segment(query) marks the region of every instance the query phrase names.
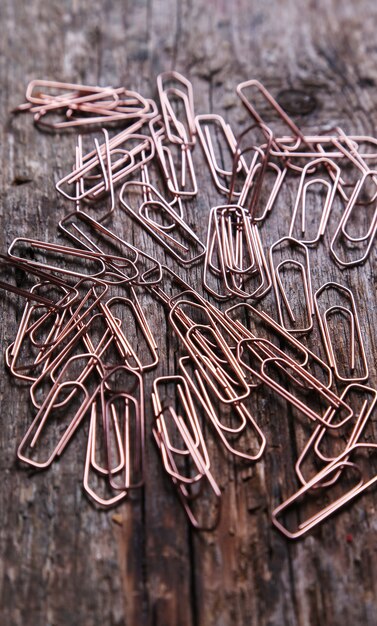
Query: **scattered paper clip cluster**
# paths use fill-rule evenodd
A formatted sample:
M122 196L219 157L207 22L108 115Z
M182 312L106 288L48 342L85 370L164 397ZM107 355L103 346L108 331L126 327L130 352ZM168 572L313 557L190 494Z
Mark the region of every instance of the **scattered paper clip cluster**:
M367 260L377 229L377 170L371 167L377 157L377 139L365 136L348 136L339 127L331 133L305 136L262 84L252 79L237 86L237 93L250 115L250 126L237 137L220 114L195 115L192 83L176 72L166 72L157 78L158 104L124 88L104 88L35 80L27 87L26 103L16 110L32 113L37 126L54 130L102 126L103 143L95 139L93 149L84 154L82 135L78 136L73 168L55 187L73 206L58 227L71 246L22 238L15 239L0 262L7 277L0 286L27 299L15 341L6 350L6 364L15 377L28 382L35 416L18 448L18 459L36 468L47 468L63 451L84 419L90 420L83 486L92 499L105 508L114 505L144 483L145 415L153 414L153 432L163 467L174 486L191 523L199 529L213 529L220 519L221 491L213 475L205 434L210 430L221 448L244 464L260 461L268 443L268 435L261 426L261 416L251 410L249 401L268 391L270 400L263 408L282 406L312 424L311 434L296 460L293 451L285 450L286 463L294 463L299 489L272 511L272 522L290 539L303 535L377 481L377 473L369 459L377 444L363 441L363 434L376 402L377 392L366 384L369 372L356 298L347 286L330 281L313 293L309 251L324 238L336 202L341 211L328 251L339 267L353 267ZM166 309L168 324L179 346L179 371L154 379L151 406L145 404L145 374L158 365L160 336L155 336L139 295L141 290ZM224 197L224 203L210 209L205 243L190 224L190 199L199 194L193 150L201 150L208 167L208 179ZM122 237L111 226L114 212L125 211L175 263L174 271ZM265 250L263 233L284 185L293 189L287 234ZM178 269L194 266L202 268L202 285L190 285L180 277ZM305 339L315 325L319 330L326 359L309 349ZM270 291L275 295L277 321L254 304ZM265 120L266 115L285 129L279 136ZM307 199L313 193L321 208L315 212ZM348 344L340 342L340 326L349 333ZM100 216L91 210L93 205L107 207ZM9 276L13 273L24 278L14 286ZM226 311L214 302L231 300ZM289 420L283 409L275 419Z

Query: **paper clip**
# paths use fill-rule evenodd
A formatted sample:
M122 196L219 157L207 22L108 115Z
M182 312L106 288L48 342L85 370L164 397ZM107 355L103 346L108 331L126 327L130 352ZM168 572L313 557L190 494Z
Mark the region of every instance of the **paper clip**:
M113 272L125 277L124 270L129 260L138 271L138 276L133 279L133 284L138 284L142 285L158 283L161 279L161 264L155 259L147 253L140 250L106 227L101 223L85 213L80 211L68 215L59 222L59 229L71 240L79 247L89 251L99 253L106 262L107 267ZM113 251L109 258L109 252L105 251L105 246ZM117 259L114 263L110 260L112 256Z
M271 287L271 280L258 229L248 214L240 205L225 205L211 209L209 220L206 251L204 264L203 281L204 286L209 293L219 299L227 299L232 296L257 299L263 297ZM210 286L209 279L210 271L221 278L224 287L222 293Z
M195 528L203 530L212 530L218 525L221 509L221 492L210 471L209 458L198 421L189 389L185 380L179 376L172 377L160 377L154 381L152 399L155 416L155 425L153 432L161 457L163 465L177 489L177 492L191 523ZM202 494L205 481L215 499L216 507L214 519L206 523L201 523L193 511L193 501ZM165 382L173 382L177 385L177 389L184 411L185 417L177 413L171 405L164 409L159 393L159 386ZM187 476L187 469L183 474L178 462L191 460L191 473ZM175 430L177 444L171 438ZM181 440L181 446L177 446Z
M233 195L239 195L238 205L247 207L250 217L254 219L257 204L262 188L262 182L265 176L268 165L273 136L271 131L266 125L253 124L244 130L236 139L236 149L233 156L232 171L228 199L228 203L233 204ZM242 169L240 161L242 158L246 163L246 155L252 154L251 160L247 167L247 172L246 179L242 182L240 194L235 194L238 170ZM256 141L250 138L250 134L257 129L262 133L262 141L263 149L258 145ZM246 203L247 196L250 196L250 200ZM246 146L242 146L248 138Z
M70 382L76 382L83 385L93 371L97 370L100 380L104 374L103 366L100 359L112 340L111 333L105 332L96 348L93 352L84 352L84 347L92 348L88 335L90 328L100 316L96 314L85 323L80 323L74 333L70 332L63 336L59 341L55 340L51 347L44 352L36 365L39 365L39 372L33 381L30 390L30 398L34 406L39 410L43 404L44 399L56 385L62 381L62 376ZM59 399L59 406L63 406L68 400L66 396L63 400ZM67 376L68 372L72 372L72 377Z
M195 144L195 136L196 132L195 121L193 91L192 86L189 80L176 71L169 71L158 75L157 80L157 87L161 106L163 121L167 137L171 143L186 144L191 146ZM185 116L184 123L179 119L173 105L173 101L182 103Z
M207 382L221 401L227 404L240 401L249 395L249 389L242 371L232 351L215 324L210 319L208 324L192 324L187 330L182 330L179 325L182 305L185 301L177 301L172 306L169 315L169 320L177 335L182 341L191 357ZM192 307L192 302L186 301Z
M239 145L240 138L237 143L238 147L234 156L232 179L230 185L228 202L231 204L237 175L237 163L241 157L245 158L245 153L252 152L253 156L248 166L248 171L239 195L237 204L245 208L248 212L253 223L260 223L264 221L267 215L272 209L278 194L284 181L287 171L287 167L281 168L270 159L270 155L272 140L272 134L268 127L257 125L267 136L267 144L262 148L259 146L251 146L241 151ZM271 190L267 181L269 171L275 172L275 178ZM264 208L262 209L262 196L268 189L267 200L263 200L265 204ZM252 129L254 125L242 133L241 138Z
M152 186L139 181L131 181L124 184L120 193L120 201L125 210L135 219L151 234L166 251L182 265L190 265L200 260L205 252L205 247L195 233L187 224ZM126 191L131 187L141 190L148 189L153 195L153 200L148 200L141 203L138 210L133 209L130 204L125 198ZM160 220L166 220L167 224L159 222L151 215L152 210L160 215Z
M333 375L332 370L329 365L297 339L264 311L255 308L249 303L243 303L234 305L225 311L225 317L233 323L240 334L242 339L259 339L259 349L267 347L266 339L270 345L265 352L266 356L278 356L277 348L284 348L284 354L292 359L300 366L315 374L316 379L322 383L323 387L330 389L333 383ZM248 326L252 322L256 327L253 333ZM241 321L242 315L246 318L244 322Z
M274 290L280 325L291 333L297 333L302 334L310 332L313 327L314 305L313 301L309 255L307 247L302 243L291 237L283 237L277 241L270 247L269 254L272 282ZM300 314L294 313L290 304L290 300L283 282L283 273L291 274L292 270L294 278L288 282L294 289L295 295L298 292L303 294L304 298L298 298L299 307L303 309ZM279 255L282 259L276 266L274 256ZM288 258L284 258L287 254L287 247L289 251ZM286 321L287 316L289 320L289 328Z
M15 340L8 347L5 354L7 366L15 377L31 381L35 380L35 376L31 375L34 366L38 364L42 358L45 350L53 344L64 322L67 312L67 308L58 309L37 305L33 305L29 302L27 302L24 309ZM31 291L34 292L41 287L46 287L46 284L41 283L34 286ZM61 302L68 299L69 295L68 291L64 290ZM31 362L25 361L25 352L32 355ZM40 334L36 337L37 332Z
M35 267L44 270L52 271L69 275L79 278L100 278L105 272L105 265L98 254L87 254L74 248L59 245L27 238L15 238L7 251L10 258L16 261L26 262L31 267ZM28 259L21 255L24 249L24 254L28 252L34 257L37 253L45 255L50 252L58 255L59 261L54 264L40 262L33 259ZM82 263L84 271L76 271L77 263L80 259L84 259L86 263ZM61 257L67 262L71 261L73 267L72 269L62 266L61 261ZM91 271L87 266L87 261L91 261L92 267ZM14 250L20 248L18 255Z
M242 103L255 119L258 124L265 124L265 123L255 107L245 93L247 89L253 88L261 94L264 100L273 110L283 123L288 130L288 135L293 135L294 146L283 144L284 149L293 151L294 147L298 145L298 140L305 141L304 136L301 131L273 97L265 86L257 80L253 79L242 82L236 88L237 95L241 98ZM282 147L278 145L277 148Z
M265 103L276 116L276 117L288 131L286 136L277 138L278 133L274 133L274 137L272 143L274 150L271 150L271 156L278 156L283 160L284 166L294 171L302 172L302 166L297 164L296 160L298 156L306 158L315 158L327 156L321 152L316 145L315 139L305 136L300 129L287 114L270 93L259 81L253 79L241 83L237 86L236 91L245 107L256 121L260 125L265 124L264 120L250 99L245 92L251 88L261 95ZM325 163L325 166L328 171L331 178L336 178L333 167ZM340 179L338 187L339 191L343 194L342 184L344 180ZM332 154L327 155L332 158ZM307 170L308 173L313 170Z
M89 278L101 282L116 282L124 284L137 281L139 273L133 262L123 257L86 250L82 250L53 243L24 238L15 238L8 250L8 256L16 261L27 261L29 266L52 271L79 279L85 279ZM35 257L38 253L42 256L50 255L56 260L54 264L30 259L25 259L21 253ZM81 272L77 271L76 266L80 260L83 269ZM113 263L117 264L116 273L112 272ZM20 248L20 252L16 254L15 249ZM110 268L106 268L106 264L110 264ZM90 263L93 267L90 272Z
M373 205L373 215L369 225L365 233L357 236L352 235L349 231L355 208L366 187L369 178L373 178L373 183L376 188L373 198L369 199L368 204L372 203L376 197L377 189L375 181L377 176L377 170L369 170L364 172L362 176L356 184L347 206L340 220L330 245L330 251L333 257L341 267L352 267L363 263L367 258L372 247L377 230L377 208ZM354 257L348 260L340 256L340 252L337 249L344 239L350 246L345 247L349 255ZM365 215L366 212L365 207L361 214ZM357 211L360 213L360 206Z
M195 119L196 126L199 139L215 185L219 191L223 193L228 197L232 194L236 196L240 193L232 189L234 173L234 168L235 158L237 154L237 140L233 133L231 128L220 115L210 114L204 115L197 115ZM248 166L242 153L237 160L235 172L239 175L242 173L245 179L248 172ZM221 133L223 148L217 157L216 144L220 141L217 135L213 131L211 135L211 126L212 130L216 129ZM229 161L228 170L222 160L226 151Z
M59 382L64 377L66 368L71 365L70 359L63 368L57 380L46 397L31 425L24 436L17 450L17 455L20 460L39 469L47 468L57 456L61 454L86 414L98 390L98 386L93 393L89 394L84 384L76 381ZM42 433L53 419L55 414L58 421L58 441L53 445L53 449L46 454L47 458L36 460L30 456L26 456L27 449L31 455ZM66 391L68 389L70 402L73 407L67 412ZM59 396L63 396L64 406L63 413L59 407ZM68 419L63 435L61 421L67 420ZM87 355L90 360L97 360L96 355ZM72 359L81 358L84 356L80 355ZM74 409L75 403L79 406ZM78 400L79 395L82 399Z
M98 304L110 329L113 334L114 340L126 364L130 369L142 372L155 368L159 361L158 354L158 348L155 339L139 301L134 290L131 290L132 299L122 296L116 296ZM146 346L151 356L150 362L142 363L138 356L137 352L140 348L140 339L138 339L137 345L134 349L130 343L128 330L130 326L129 318L125 324L124 315L125 311L130 315L134 326L141 333L144 338ZM118 315L122 316L118 322L111 310L116 307Z
M101 198L106 192L111 190L127 176L136 171L146 162L154 157L154 142L146 135L136 133L130 128L114 136L111 140L107 140L101 145L95 142L95 150L82 157L82 165L64 177L56 184L56 188L64 197L75 202L85 199L89 201L95 201ZM80 189L79 194L77 186L80 182ZM93 183L88 186L84 183ZM99 180L96 176L100 173ZM73 190L68 192L73 185Z
M29 276L36 277L43 282L48 283L57 287L61 287L65 289L70 293L70 297L73 298L77 295L75 289L64 280L50 273L44 269L40 269L26 259L20 259L0 254L0 268L6 269L17 270L23 272L25 276ZM12 284L7 281L0 281L0 288L15 294L19 295L27 300L55 309L59 309L67 299L63 298L63 303L37 293L31 286L29 290Z
M354 499L375 483L377 479L377 475L369 476L367 470L363 472L353 460L358 453L367 452L375 452L377 444L357 443L344 452L316 475L293 495L280 505L272 513L272 520L275 526L287 537L291 539L297 539ZM344 493L337 494L334 498L327 488L326 495L330 495L331 501L321 509L303 520L299 524L295 523L292 529L288 528L286 524L281 519L282 515L287 516L291 509L295 510L302 500L309 501L313 498L313 493L318 494L318 486L329 481L333 475L339 472L341 469L343 475L345 470L349 470L348 475L354 471L355 476L351 484L346 482ZM364 468L367 464L370 473L371 464L364 463ZM363 473L367 475L363 477Z
M100 477L104 482L109 492L109 484L108 477L109 471L115 472L116 468L113 470L107 468L99 467L96 460L97 434L101 428L103 432L103 423L101 419L98 419L97 404L95 399L92 404L85 463L83 481L83 487L89 497L102 507L109 508L126 498L127 494L126 490L114 492L113 489L111 495L107 497L100 496L98 492L98 487L94 489L92 477L96 474L97 484ZM116 434L119 455L122 456L122 446L120 438L119 426L114 416L114 427ZM121 457L121 465L123 468L124 462ZM102 438L104 441L104 435L102 432Z
M348 385L340 396L342 400L347 400L347 404L352 407L354 414L354 419L350 420L344 427L335 431L319 425L310 437L300 455L295 465L295 471L301 483L304 485L311 479L304 474L308 459L313 459L317 463L326 464L335 460L341 454L355 444L360 442L371 415L373 412L377 402L377 391L367 386L356 383L352 383ZM341 471L340 469L338 474L334 474L331 482L321 486L326 486L337 481ZM329 423L336 414L336 410L329 414ZM357 400L358 407L354 407Z
M109 369L108 373L102 379L100 389L102 411L107 454L107 466L109 470L109 483L113 489L118 489L122 491L141 487L144 483L145 463L145 435L144 412L144 395L143 378L138 372L131 370L125 365L119 365ZM123 466L120 473L117 467L113 472L110 468L117 464L118 459L113 460L113 452L110 444L111 438L111 424L116 421L121 434Z
M251 374L251 386L254 386L254 378L262 380L265 384L313 421L318 421L329 428L339 428L353 417L353 411L342 399L324 385L306 369L288 356L271 356L262 358L254 346L263 341L265 345L268 340L253 339L249 338L239 341L237 352L237 358L242 367ZM289 382L295 383L295 387L303 394L310 392L314 397L315 401L324 404L326 408L325 413L314 410L310 407L306 399L302 400L285 386L277 381L272 374L274 370L278 372L281 379L284 375ZM336 409L340 414L345 413L338 421L329 423L328 417L332 409ZM252 359L251 364L245 360L245 354ZM275 345L270 344L272 351L276 351Z
M198 191L197 183L190 143L183 140L183 136L181 142L177 141L167 143L166 138L165 129L163 125L161 115L150 121L149 126L157 157L169 191L176 196L184 198L190 198L196 196ZM179 128L184 132L184 128L182 124Z
M37 373L33 378L35 381L31 387L30 393L34 406L40 407L34 393L34 388L38 386L40 379L43 375L48 373L50 369L65 359L65 358L82 338L87 331L95 316L90 317L93 311L96 307L106 291L106 286L98 295L93 292L93 287L92 285L75 309L70 309L70 316L64 316L63 323L59 325L57 334L51 342L47 345L43 346L38 359L31 369L36 369Z
M138 92L127 90L122 87L117 88L109 87L98 87L44 80L34 80L29 83L26 92L27 103L16 108L14 112L28 111L34 114L34 122L40 127L53 130L58 130L81 126L96 125L129 121L140 120L140 124L147 119L156 114L156 108L153 101L143 98ZM49 113L60 113L63 117L62 121L45 121ZM44 92L41 89L52 90Z
M342 382L358 382L366 381L369 376L368 366L355 299L350 289L335 282L328 282L317 291L314 296L315 309L324 346L329 364L333 369L337 379ZM339 360L340 352L339 348L343 348L343 356L345 351L344 343L340 341L341 336L338 325L331 333L329 322L334 315L339 315L347 321L350 333L348 363L343 359ZM331 303L331 295L341 297L342 304ZM323 309L322 303L326 293L330 305ZM355 372L359 368L359 375Z
M213 426L222 443L228 451L245 462L254 462L261 458L264 452L266 445L266 437L247 408L244 402L238 402L233 404L228 407L228 412L217 396L215 405L211 400L209 390L205 384L203 378L198 370L194 368L192 377L188 372L188 367L190 363L189 357L182 357L179 361L179 365L192 391L198 399L206 414ZM251 444L251 438L254 445L255 452L250 452ZM247 443L242 439L244 437Z
M183 419L192 439L193 445L204 460L204 469L210 470L210 461L199 421L190 391L186 381L182 376L175 375L173 376L165 376L156 378L153 383L152 402L154 410L154 416L157 423L157 428L164 436L164 445L172 454L176 454L185 457L190 455L190 450L186 446L178 447L174 439L169 434L169 425L178 428L178 439L182 438L178 423ZM202 470L192 475L177 474L175 463L173 468L169 463L169 458L164 455L164 461L165 467L169 474L176 477L180 481L189 484L199 481L203 475ZM178 402L181 408L176 410L170 403L165 407L166 402L161 401L160 388L170 385L174 387L173 403Z
M151 176L151 162L143 164L140 171L141 173L141 181L146 184L143 190L143 197L144 201L149 201L153 200L153 194L149 189L157 189L172 208L183 220L184 216L183 205L184 195L183 197L175 190L178 189L178 182L174 166L171 167L172 184L175 191L173 192L167 184L166 179L160 167L158 167L158 171L153 173L155 174L154 178L155 182L152 183ZM162 192L158 188L162 186Z
M324 235L334 201L339 185L341 170L333 160L325 157L321 157L311 161L303 168L298 189L289 231L289 237L293 237L295 230L297 216L301 214L301 230L300 235L296 238L302 243L309 245L315 245ZM317 231L314 237L305 236L307 224L307 203L308 191L314 186L318 187L318 184L322 186L326 193L322 208L318 225ZM324 164L326 165L327 171L332 170L333 174L331 182L317 175L317 168ZM307 175L315 170L316 175L314 178ZM313 211L311 210L310 215L313 220Z

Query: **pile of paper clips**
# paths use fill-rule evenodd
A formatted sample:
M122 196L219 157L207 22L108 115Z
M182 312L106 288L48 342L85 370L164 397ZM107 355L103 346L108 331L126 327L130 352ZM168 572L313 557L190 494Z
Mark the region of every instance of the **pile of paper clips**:
M163 464L194 527L209 530L219 522L221 491L215 479L206 441L209 431L225 453L234 455L242 465L260 461L268 442L261 415L252 409L249 402L269 392L269 402L262 405L283 425L293 414L312 425L309 438L294 463L298 490L271 512L273 523L289 538L298 538L376 482L377 474L368 457L377 446L362 439L376 401L377 391L365 385L369 372L355 296L347 286L329 281L313 294L309 249L326 240L330 216L338 210L339 219L327 251L339 267L353 267L366 261L377 229L377 171L371 167L377 157L377 140L371 137L346 135L339 127L328 134L304 135L260 82L251 79L236 88L253 124L237 137L219 114L195 115L192 83L176 72L166 72L157 78L158 104L124 88L103 88L36 80L27 87L26 103L17 109L33 114L36 125L49 130L102 127L102 144L96 137L92 151L84 152L82 135L78 136L73 170L57 183L56 189L72 203L72 210L58 225L71 246L22 238L15 239L0 264L7 277L0 286L25 297L26 303L15 340L6 350L6 363L13 376L30 383L30 395L36 414L18 448L18 459L36 468L46 468L60 456L85 418L89 424L83 488L102 507L112 506L143 485L145 469L145 415L153 415L153 434ZM139 295L141 289L166 309L168 327L177 340L180 370L154 379L151 406L145 403L146 374L158 365L160 336L155 336ZM205 243L190 223L190 200L199 193L193 152L199 145L208 165L208 179L225 199L223 204L210 209ZM110 223L125 212L175 264L162 263L120 236ZM290 188L292 203L284 215L287 235L271 244L266 256L262 225L277 207L283 186ZM190 285L178 274L178 267L189 268L202 267L202 284ZM277 321L254 304L271 291L275 297ZM321 335L324 358L308 347L307 337L315 325ZM283 134L272 131L277 120L284 128ZM349 333L349 343L343 342L341 328ZM106 207L99 218L92 206ZM287 465L295 452L286 450Z

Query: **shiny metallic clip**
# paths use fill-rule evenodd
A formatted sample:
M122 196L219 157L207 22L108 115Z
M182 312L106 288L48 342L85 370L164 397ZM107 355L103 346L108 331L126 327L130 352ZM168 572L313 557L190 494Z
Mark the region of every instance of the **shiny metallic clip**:
M232 296L237 296L244 299L251 298L257 299L263 297L271 287L271 280L258 229L244 208L237 205L225 205L211 209L209 220L203 282L204 286L209 293L218 299L227 299ZM210 272L219 278L223 284L223 291L213 289L210 284Z
M171 478L190 521L193 526L202 530L213 530L219 523L221 499L221 492L210 471L210 461L189 388L185 379L180 376L168 376L158 378L154 381L152 397L155 419L155 425L153 432L157 445L160 451L164 468ZM213 521L200 522L194 512L193 503L201 494L204 488L203 483L209 488L216 502L216 510ZM160 392L160 387L167 383L172 383L176 386L177 394L182 409L176 411L171 405L165 406L161 399Z
M367 258L372 248L377 229L377 208L375 208L377 192L376 182L377 176L377 170L369 170L364 172L356 184L353 191L346 208L340 220L337 228L330 245L330 251L333 257L341 267L353 267L363 263ZM366 209L365 205L361 210L357 205L361 200L368 205L372 204L372 215L367 226L367 231L363 233L352 234L351 230L353 218L356 211L366 216ZM364 201L362 196L364 192L368 193L367 186L371 181L374 191L371 198L368 194L368 202ZM346 247L341 245L346 242ZM346 258L343 254L346 250Z
M166 251L182 265L190 265L200 260L205 252L205 247L195 233L188 225L163 198L158 191L151 186L139 181L131 181L124 184L120 194L120 200L123 207L132 218L137 220L158 242ZM141 192L146 190L152 194L152 199L146 200L142 202L137 210L133 209L128 199L126 201L126 192L133 188Z
M377 444L356 443L333 461L327 465L293 495L275 509L272 514L272 520L275 526L287 537L291 539L297 539L336 512L345 505L364 492L377 481L377 475L373 473L372 464L365 459L365 453L374 453L377 449ZM304 503L313 500L313 492L318 496L318 487L330 481L330 479L340 471L347 474L348 480L337 489L331 488L330 497L330 502L318 509L304 518L300 515L301 523L288 524L282 520L282 516L287 516L289 512L295 510ZM364 461L360 467L359 458Z
M359 318L354 297L350 289L335 282L329 282L322 286L314 295L314 305L324 346L329 364L333 369L337 379L342 382L358 382L366 381L369 376L369 371ZM339 324L330 326L330 320L336 316L345 319L349 330L349 346L347 346L348 358L339 359L340 355L346 351ZM325 309L322 301L326 299L329 304ZM340 302L339 304L334 302L335 297Z
M198 136L215 185L220 192L224 193L228 198L230 194L237 195L240 193L231 188L234 186L233 180L234 176L233 170L235 159L237 152L237 140L233 133L231 128L220 115L210 114L196 116L195 120ZM223 150L217 155L218 151L216 147L218 140L214 132L217 128L221 132L223 146L228 154L228 158L229 162L228 169L222 164ZM248 167L244 156L241 154L236 163L236 172L238 175L242 173L245 179L248 173Z
M29 83L26 92L27 103L16 108L14 112L27 111L34 114L34 121L39 127L54 130L59 130L76 127L107 124L140 120L140 125L146 120L157 113L154 101L143 98L138 92L127 90L122 87L117 88L109 87L99 87L45 80L34 80ZM49 120L52 113L59 116Z
M280 324L291 333L304 334L310 332L313 327L314 305L313 301L309 255L307 247L302 243L290 237L284 237L273 244L270 248L269 257L272 281ZM285 286L287 282L294 290L295 298L302 311L294 313L290 304L290 299ZM279 264L275 264L275 255L280 257ZM303 294L303 298L297 298L298 292ZM290 276L289 282L286 275ZM287 247L289 252L287 256Z

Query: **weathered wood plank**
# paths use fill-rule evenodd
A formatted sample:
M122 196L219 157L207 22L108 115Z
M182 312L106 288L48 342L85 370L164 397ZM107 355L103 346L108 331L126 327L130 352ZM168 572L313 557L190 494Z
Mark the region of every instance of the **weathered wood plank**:
M167 480L163 477L151 437L147 437L147 483L144 490L114 513L99 512L86 500L81 487L86 432L80 432L59 462L47 472L30 475L15 463L15 448L31 419L27 388L15 384L3 368L0 384L1 411L0 454L2 485L0 496L0 602L2 623L13 626L123 625L186 626L301 626L322 624L374 626L377 603L375 492L359 500L351 508L297 544L288 543L270 526L269 509L273 499L293 492L292 467L286 467L286 450L302 444L302 436L291 414L285 419L285 405L267 397L254 408L265 422L270 441L264 460L249 471L241 470L209 440L215 475L224 490L223 517L220 527L213 534L196 534L189 527ZM11 118L8 111L23 100L25 87L30 78L42 77L102 84L125 84L148 96L155 93L155 76L162 70L176 68L191 77L194 86L197 111L224 113L237 129L248 120L233 90L238 81L253 77L262 80L306 130L339 125L347 131L376 133L377 78L376 13L373 0L355 3L321 0L298 3L196 0L155 0L119 3L108 0L50 2L3 0L0 11L4 34L0 42L1 111L0 202L0 249L18 235L55 239L57 222L67 211L67 204L55 191L53 183L71 167L74 138L69 135L50 136L36 130L27 116ZM375 253L364 267L341 272L329 261L323 245L312 256L314 289L330 278L344 282L354 289L365 329L372 385L377 385L375 328L377 320L374 277ZM170 339L163 310L146 299L152 327L160 338L161 363L157 372L148 375L147 388L156 374L171 373L176 358L174 341ZM208 184L207 170L201 166L198 175L201 195L186 208L191 221L204 236L209 207L222 201ZM22 307L19 297L0 296L1 342L3 349L12 340ZM286 225L277 210L263 229L266 246L285 233ZM155 246L118 212L114 227L141 239L142 245L155 252ZM293 201L287 193L281 200L281 212ZM200 267L187 274L197 285ZM147 410L147 429L151 429L150 406ZM272 298L263 304L273 310ZM375 421L369 437L376 437Z

